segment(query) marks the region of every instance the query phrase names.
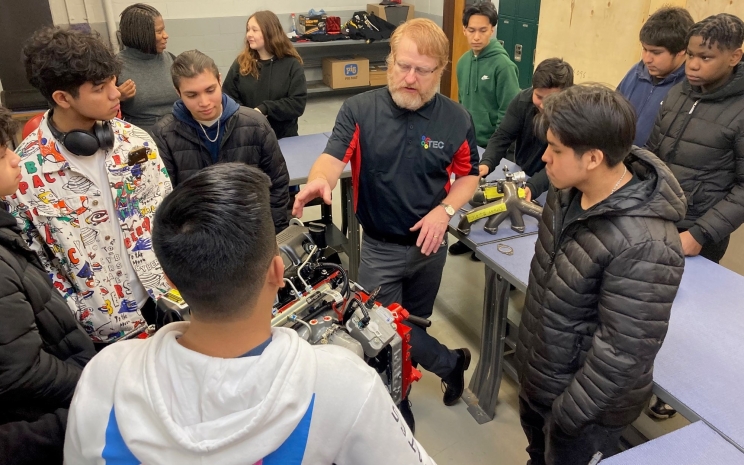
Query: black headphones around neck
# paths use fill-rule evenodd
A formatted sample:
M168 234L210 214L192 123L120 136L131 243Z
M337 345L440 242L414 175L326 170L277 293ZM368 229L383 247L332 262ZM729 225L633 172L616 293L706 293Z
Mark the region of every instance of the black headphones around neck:
M47 119L48 126L52 134L59 143L72 153L79 156L90 156L96 153L100 149L109 150L113 148L114 144L114 133L109 121L96 121L92 129L88 131L84 130L74 130L64 133L55 127L52 120L53 110L50 110Z

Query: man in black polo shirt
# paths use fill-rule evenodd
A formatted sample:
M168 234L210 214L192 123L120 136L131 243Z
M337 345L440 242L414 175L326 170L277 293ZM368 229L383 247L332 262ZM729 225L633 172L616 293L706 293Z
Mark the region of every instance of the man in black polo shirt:
M427 318L431 315L446 258L446 239L447 225L452 215L472 197L478 182L478 161L477 146L471 118L464 107L437 93L443 69L447 62L448 41L442 30L429 19L413 19L398 27L390 40L391 53L388 59L388 87L351 97L342 106L326 149L311 169L307 184L296 198L293 213L299 217L305 204L313 198L322 197L327 204L331 204L331 193L347 163L351 161L354 189L354 208L364 231L359 281L369 291L381 285L379 300L386 305L397 301L413 315ZM465 372L471 360L468 349L450 350L420 328L412 326L412 358L423 367L441 377L445 385L444 404L453 405L463 393ZM413 418L407 400L401 403L401 411L413 429ZM453 184L449 179L453 173L457 178Z

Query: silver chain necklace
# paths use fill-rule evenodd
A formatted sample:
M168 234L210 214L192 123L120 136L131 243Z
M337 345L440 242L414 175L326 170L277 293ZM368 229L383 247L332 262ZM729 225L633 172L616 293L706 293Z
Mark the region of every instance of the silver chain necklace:
M205 135L205 136L209 142L214 143L216 142L219 136L221 115L220 114L220 119L218 119L217 124L217 132L214 140L210 139L204 127L201 122L198 122L203 131Z
M624 178L627 173L627 165L625 165L625 167L624 171L622 175L613 188L611 192L611 195L616 192L619 186L619 185Z

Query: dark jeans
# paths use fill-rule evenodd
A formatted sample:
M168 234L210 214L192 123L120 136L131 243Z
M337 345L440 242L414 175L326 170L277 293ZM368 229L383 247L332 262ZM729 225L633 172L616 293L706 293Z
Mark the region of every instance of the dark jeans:
M585 465L589 463L596 452L601 452L604 459L619 452L619 439L625 427L605 427L595 424L591 424L582 429L578 436L569 436L558 427L553 420L551 409L530 403L520 395L519 399L520 415L520 421L529 443L526 449L530 457L527 465Z
M398 303L413 315L425 318L432 316L434 302L439 289L447 252L446 244L442 245L436 253L428 256L421 254L419 247L394 244L379 241L365 235L363 239L359 272L359 282L367 291L371 292L380 285L381 289L378 299L381 304L388 305ZM423 329L415 325L407 325L412 328L411 335L411 355L413 361L441 378L447 376L455 367L457 360L457 353L449 349Z

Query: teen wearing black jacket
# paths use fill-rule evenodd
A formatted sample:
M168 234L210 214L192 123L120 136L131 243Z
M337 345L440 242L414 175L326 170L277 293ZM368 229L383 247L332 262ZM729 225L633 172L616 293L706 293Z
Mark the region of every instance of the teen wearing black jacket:
M285 34L279 20L272 11L258 11L249 18L246 25L246 46L230 68L224 82L224 92L242 105L256 110L266 116L278 139L298 135L298 119L305 111L307 92L306 82L301 58Z
M0 464L61 464L68 408L83 368L96 352L88 336L77 323L63 298L54 288L37 255L27 247L14 218L5 208L5 204L0 201L0 374ZM20 157L6 147L15 129L9 111L0 107L0 196L10 196L17 190L20 179Z
M665 161L680 183L687 199L687 216L677 224L686 256L699 255L718 263L726 252L731 234L744 223L744 66L741 62L744 37L744 22L738 17L728 14L718 14L695 24L688 34L686 79L672 88L663 103L647 145L648 149Z

